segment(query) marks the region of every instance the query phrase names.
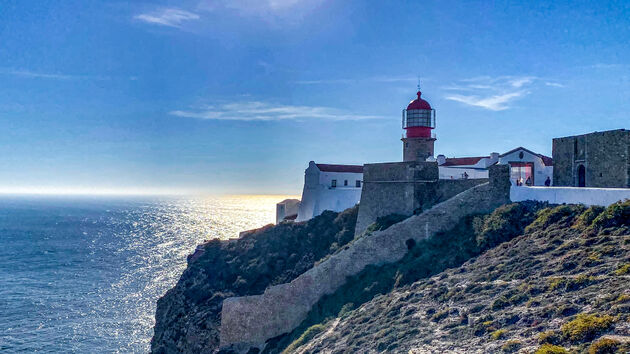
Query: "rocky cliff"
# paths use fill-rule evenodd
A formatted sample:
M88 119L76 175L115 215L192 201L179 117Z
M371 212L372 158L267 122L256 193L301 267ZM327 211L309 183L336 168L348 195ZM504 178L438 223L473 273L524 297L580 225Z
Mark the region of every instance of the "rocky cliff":
M467 216L430 239L408 244L409 250L403 258L393 263L370 266L348 279L345 285L315 304L305 320L294 331L268 341L264 352L482 352L562 353L571 350L599 353L627 352L630 333L630 201L605 208L562 205L553 207L538 203L516 203L503 206L491 213ZM260 294L271 285L288 283L351 241L357 212L353 209L340 214L327 213L306 223L263 228L238 240L210 242L189 259L189 266L176 286L159 301L152 350L157 353L186 352L213 352L218 350L222 300L229 297ZM380 220L384 225L372 227L383 229L402 219L397 217Z
M348 281L347 286L320 303L299 329L278 341L273 349L269 346L266 350L304 353L387 352L432 353L436 352L473 353L519 352L524 353L628 353L630 349L630 202L615 204L605 209L570 205L542 208L538 206L523 208L521 203L504 207L490 215L473 218L445 235L451 248L451 256L445 258L438 241L416 245L404 259L395 264L375 267ZM473 257L461 265L436 273L438 269L451 267L467 256ZM476 246L481 254L475 258L474 250Z
M188 266L175 287L169 291L158 301L154 334L151 344L151 350L155 353L205 353L212 352L218 348L220 316L223 299L230 297L260 294L270 285L286 283L313 267L314 263L339 249L353 239L357 213L356 207L341 213L325 212L321 215L304 223L282 224L275 226L268 226L247 234L237 240L213 240L199 246L197 251L188 258Z

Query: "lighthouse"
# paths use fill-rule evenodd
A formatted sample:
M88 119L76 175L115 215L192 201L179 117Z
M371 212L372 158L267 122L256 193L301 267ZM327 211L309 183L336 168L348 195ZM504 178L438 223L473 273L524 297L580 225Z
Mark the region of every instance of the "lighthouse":
M426 159L434 155L434 143L436 139L432 131L435 127L435 111L427 101L421 98L421 92L418 86L417 98L409 103L406 109L402 110L402 127L405 131L402 139L403 145L403 161L426 161Z

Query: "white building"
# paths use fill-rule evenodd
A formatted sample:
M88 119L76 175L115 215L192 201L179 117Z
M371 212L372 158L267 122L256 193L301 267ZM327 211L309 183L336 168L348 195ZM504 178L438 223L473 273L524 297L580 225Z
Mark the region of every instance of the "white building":
M276 204L276 224L286 220L291 221L296 219L298 213L300 202L300 200L294 199L286 199Z
M296 221L305 221L319 215L326 210L336 211L338 212L354 206L360 201L363 176L363 165L343 165L317 164L311 160L308 167L305 171L305 177L302 197Z
M456 158L447 158L443 155L438 155L437 160L439 167L440 179L484 178L488 178L488 172L487 168L495 164L506 164L510 165L512 184L516 185L518 183L523 185L544 186L547 179L553 180L553 161L550 157L532 152L532 151L522 147L518 147L503 154L493 153L488 156Z

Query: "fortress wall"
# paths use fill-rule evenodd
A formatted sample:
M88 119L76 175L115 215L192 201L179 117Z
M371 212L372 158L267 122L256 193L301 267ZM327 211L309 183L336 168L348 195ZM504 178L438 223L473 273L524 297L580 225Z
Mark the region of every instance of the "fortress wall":
M364 165L364 181L360 204L359 213L355 230L355 235L359 235L378 218L392 214L399 214L408 216L418 214L432 206L479 184L486 183L489 179L445 180L440 180L438 167L436 162L422 162L410 161L406 162L371 164Z
M554 204L578 204L607 206L621 200L630 199L630 189L626 188L599 188L577 187L540 187L512 186L510 192L510 199L515 202L529 200L533 200L547 202Z
M312 306L317 303L322 296L332 293L346 282L346 278L360 272L368 265L376 265L394 262L402 258L408 250L405 241L412 239L418 241L432 236L438 232L448 230L462 218L472 214L489 212L509 201L509 169L505 165L491 168L490 183L477 186L467 190L446 201L439 204L419 215L413 216L389 228L358 239L345 249L312 268L289 283L270 287L261 295L227 298L223 303L221 318L220 339L221 347L227 347L243 353L251 346L262 348L267 340L293 330L305 319Z

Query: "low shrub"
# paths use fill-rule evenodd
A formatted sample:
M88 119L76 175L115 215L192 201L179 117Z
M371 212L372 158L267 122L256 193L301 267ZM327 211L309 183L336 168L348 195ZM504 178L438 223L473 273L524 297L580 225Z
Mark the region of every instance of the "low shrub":
M501 348L502 351L508 353L516 352L522 345L522 343L518 340L509 340L504 343Z
M600 316L593 314L578 314L575 319L563 325L561 329L564 337L574 342L591 340L604 331L610 328L613 323L613 317L609 315L604 315Z
M326 329L326 326L322 324L317 324L310 327L297 339L288 346L282 353L289 353L294 352L297 348L306 343L312 339L318 334L322 332Z
M628 274L629 272L630 274L630 263L626 263L618 268L615 272L615 274L619 276Z
M578 217L574 226L576 228L586 228L591 226L593 222L606 208L599 206L591 206L586 210Z
M498 208L488 216L475 220L474 225L476 236L477 245L483 249L491 248L501 243L509 240L522 233L524 228L533 221L537 210L541 209L542 203L526 202L523 203L514 203L505 205Z
M561 337L559 333L555 331L546 331L539 334L538 343L541 344L557 344L561 342Z
M568 354L569 352L564 348L560 346L549 344L544 344L536 350L535 354Z
M544 229L552 224L557 222L565 218L569 217L574 218L577 214L581 214L584 210L584 206L578 205L560 205L553 208L546 208L541 210L537 213L536 218L525 230L527 233L536 229Z
M497 340L503 338L507 332L508 331L504 329L500 329L491 333L490 336L493 340Z
M614 203L609 206L593 220L592 224L592 228L598 231L611 227L630 226L630 200L625 200L627 201Z
M622 343L613 339L607 338L603 338L591 344L588 349L588 354L614 354L618 350Z

